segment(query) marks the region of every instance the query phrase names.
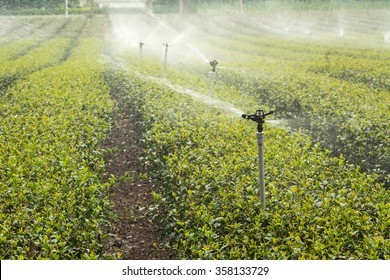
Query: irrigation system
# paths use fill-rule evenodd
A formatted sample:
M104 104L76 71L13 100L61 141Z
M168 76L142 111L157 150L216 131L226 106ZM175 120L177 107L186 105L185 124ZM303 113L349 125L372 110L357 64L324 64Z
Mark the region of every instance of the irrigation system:
M143 49L144 44L141 40L141 42L139 42L140 54L139 52L140 57L140 61L144 60L143 59L142 49Z
M68 13L69 15L68 10L68 5L69 7L68 2L68 0L65 0L65 17L68 18Z
M264 169L264 153L263 149L264 139L263 125L265 121L265 117L275 112L271 111L267 113L263 113L265 112L259 108L254 114L242 114L242 118L254 121L258 124L257 128L258 155L259 159L259 180L260 186L259 193L262 207L265 208L265 190Z
M212 69L210 73L209 72L210 79L210 83L209 96L213 97L213 90L216 77L216 66L217 66L219 62L218 61L214 59L213 61L210 61L210 65L212 66Z
M167 64L168 48L169 47L168 43L163 43L163 46L165 46L165 55L164 64L163 73L163 77L166 78L166 70Z

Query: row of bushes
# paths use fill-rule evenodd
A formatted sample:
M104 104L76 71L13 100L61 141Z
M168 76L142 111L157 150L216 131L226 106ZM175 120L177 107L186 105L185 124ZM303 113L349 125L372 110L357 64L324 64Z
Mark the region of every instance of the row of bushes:
M13 74L17 79L0 97L0 193L0 259L58 259L103 258L102 239L108 223L109 207L107 192L112 180L102 179L105 175L103 153L99 148L99 143L104 139L109 127L112 105L108 88L102 81L103 66L97 61L103 51L102 41L91 37L79 38L80 28L86 24L82 20L75 38L53 38L16 60L11 60L2 65L2 78Z

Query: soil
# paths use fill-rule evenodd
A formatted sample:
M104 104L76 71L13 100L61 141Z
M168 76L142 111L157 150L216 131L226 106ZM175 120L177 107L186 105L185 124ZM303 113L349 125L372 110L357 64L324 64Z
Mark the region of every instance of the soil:
M107 173L113 175L117 178L117 182L110 192L110 200L113 205L114 218L112 222L112 228L107 237L103 241L105 254L120 254L120 259L133 260L161 260L170 259L171 255L165 245L164 240L161 239L162 233L160 226L149 221L145 214L152 200L151 192L155 187L150 181L142 179L143 169L143 165L139 158L141 155L141 149L139 143L141 132L133 116L130 108L126 107L125 102L120 102L120 95L114 87L112 90L112 96L116 103L116 111L112 129L105 142L103 148L111 151L106 154L105 158Z

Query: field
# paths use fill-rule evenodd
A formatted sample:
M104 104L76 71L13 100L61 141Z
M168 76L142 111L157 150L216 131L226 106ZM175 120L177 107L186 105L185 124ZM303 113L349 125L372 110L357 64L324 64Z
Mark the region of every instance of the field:
M131 214L145 216L158 225L172 258L189 259L390 259L390 77L390 23L387 9L363 10L279 11L241 14L211 12L207 14L149 16L144 14L69 16L0 17L0 234L0 259L90 259L121 258L120 254L106 250L103 244L115 227L120 227L114 217L111 190L118 183L131 189L140 178L152 185L151 203ZM129 133L142 153L137 158L140 167L138 173L110 174L108 158L121 158L126 150L103 145L119 118L133 122L136 128ZM265 122L264 150L266 193L266 206L260 205L256 124L241 117L242 113L254 113L258 108L276 111ZM218 60L214 85L211 90L210 60Z

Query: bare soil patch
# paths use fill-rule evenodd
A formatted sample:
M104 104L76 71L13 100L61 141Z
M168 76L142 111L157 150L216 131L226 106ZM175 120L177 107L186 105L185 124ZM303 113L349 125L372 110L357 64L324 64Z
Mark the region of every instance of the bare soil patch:
M139 160L142 151L139 143L141 132L133 115L131 108L121 101L121 96L120 89L116 88L112 88L112 96L116 103L116 110L115 117L112 129L105 142L103 148L110 151L105 157L107 168L107 173L113 175L118 179L115 185L111 190L110 195L110 199L113 204L114 217L112 223L113 227L104 241L104 249L106 254L119 253L122 259L157 259L159 260L170 259L170 255L161 238L161 230L159 225L155 223L151 223L146 216L146 212L152 200L151 193L154 187L152 183L145 179L142 179L143 169L143 163Z

